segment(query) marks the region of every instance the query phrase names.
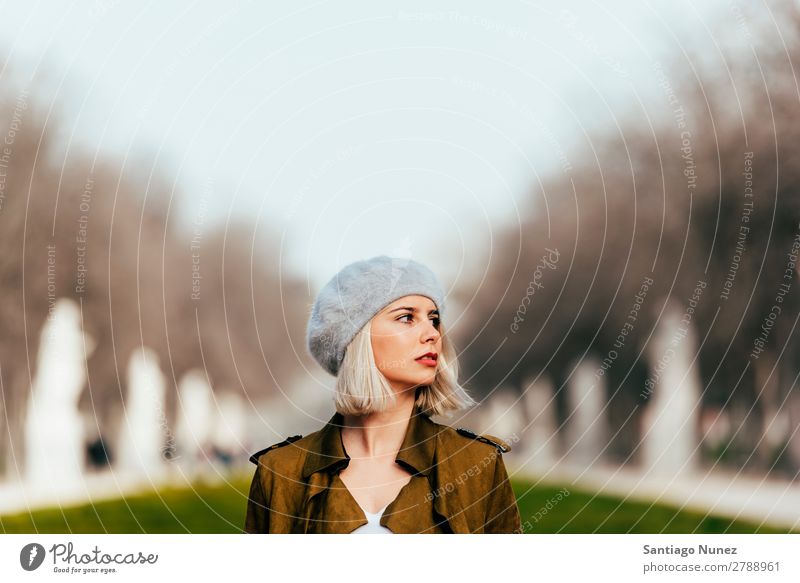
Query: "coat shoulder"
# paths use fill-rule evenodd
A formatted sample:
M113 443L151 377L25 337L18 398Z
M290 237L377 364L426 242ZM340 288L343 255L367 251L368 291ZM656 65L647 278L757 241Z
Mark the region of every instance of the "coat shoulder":
M262 449L256 452L250 456L249 461L255 465L259 465L259 460L267 454L292 443L296 441L301 440L303 436L298 434L298 435L291 436L284 440Z
M511 452L511 446L505 441L495 436L487 434L479 434L465 427L457 427L455 428L451 428L454 434L458 435L462 439L466 439L481 443L496 449L499 454Z

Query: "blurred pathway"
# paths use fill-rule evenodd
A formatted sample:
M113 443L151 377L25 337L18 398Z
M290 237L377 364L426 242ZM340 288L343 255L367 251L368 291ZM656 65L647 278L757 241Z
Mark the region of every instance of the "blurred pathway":
M545 470L527 465L521 455L516 457L511 454L506 460L509 473L512 477L521 478L525 477L542 484L555 484L561 487L571 485L582 490L616 496L631 501L669 504L681 509L751 521L771 526L800 529L800 481L777 480L740 474L717 469L704 474L669 476L644 475L634 468L605 467L595 467L588 469L563 462L557 463Z
M160 488L169 487L173 488L190 487L199 483L209 484L229 481L232 474L242 469L210 466L204 472L183 473L179 467L170 466L171 470L159 480L125 478L121 473L112 473L110 469L102 472L86 474L81 485L69 491L59 491L55 493L44 490L37 492L23 486L21 482L0 482L0 515L14 514L48 508L68 507L121 498L127 496L149 493Z

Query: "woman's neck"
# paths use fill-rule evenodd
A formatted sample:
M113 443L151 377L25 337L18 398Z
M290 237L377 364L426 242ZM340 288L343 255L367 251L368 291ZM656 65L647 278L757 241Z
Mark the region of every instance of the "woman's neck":
M415 391L406 391L401 393L397 393L394 405L383 411L361 416L345 415L342 431L342 439L345 447L350 457L368 457L373 458L389 456L393 459L402 444L415 405Z

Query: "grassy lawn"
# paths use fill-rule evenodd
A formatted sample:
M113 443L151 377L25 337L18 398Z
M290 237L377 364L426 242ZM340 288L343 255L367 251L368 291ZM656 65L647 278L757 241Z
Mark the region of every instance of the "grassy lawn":
M242 528L251 474L247 474L220 485L199 485L191 489L163 489L158 492L76 507L51 509L0 517L0 533L240 533ZM529 533L755 533L782 533L785 529L758 527L754 524L670 508L634 502L621 502L617 498L598 496L570 489L567 497L558 488L538 486L533 489L525 481L513 481L518 499L524 530Z
M675 507L631 501L622 502L621 498L578 491L573 488L568 489L569 495L565 496L564 491L556 487L541 486L531 489L531 484L520 481L512 481L520 510L522 525L525 533L566 533L573 534L596 533L611 534L634 533L691 533L704 534L727 533L782 533L793 532L787 529L763 526L753 523L687 510L679 510Z

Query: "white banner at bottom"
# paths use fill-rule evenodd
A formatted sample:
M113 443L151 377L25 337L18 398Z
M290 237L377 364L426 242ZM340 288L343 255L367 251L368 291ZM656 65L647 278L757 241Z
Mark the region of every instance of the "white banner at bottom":
M47 535L3 535L0 539L0 581L101 581L105 582L185 580L196 576L198 581L238 582L249 576L266 581L332 581L365 582L446 579L450 581L556 581L580 577L592 581L693 581L800 582L800 537L796 535L593 535L408 535L384 536L320 535L102 535Z

